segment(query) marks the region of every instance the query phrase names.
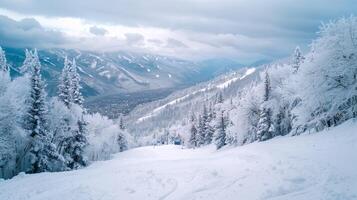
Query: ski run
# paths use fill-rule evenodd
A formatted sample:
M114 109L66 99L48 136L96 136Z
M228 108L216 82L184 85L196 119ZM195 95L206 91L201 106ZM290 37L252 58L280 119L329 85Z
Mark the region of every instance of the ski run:
M211 200L263 199L280 200L284 199L293 200L305 200L309 199L320 200L350 200L357 199L357 157L355 153L357 149L357 123L351 119L340 126L314 134L306 134L294 137L278 137L268 141L254 143L238 147L226 147L218 151L212 146L196 149L188 149L173 145L157 146L151 146L136 148L121 153L115 154L111 160L97 162L88 167L79 170L63 172L33 174L29 175L22 173L9 180L0 182L0 200L7 200L92 200L138 200L196 200L200 199Z

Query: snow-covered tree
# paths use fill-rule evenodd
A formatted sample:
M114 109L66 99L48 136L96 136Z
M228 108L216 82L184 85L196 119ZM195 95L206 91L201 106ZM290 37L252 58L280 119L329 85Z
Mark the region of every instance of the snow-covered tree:
M302 53L299 47L297 46L292 57L292 66L294 70L294 72L295 74L298 70L301 64L304 62L305 58Z
M9 73L9 66L8 66L6 58L5 53L1 47L0 48L0 70L4 72Z
M274 129L273 130L272 115L271 110L269 106L268 101L270 100L271 92L271 88L270 79L267 69L264 73L264 89L263 102L261 106L261 108L259 112L259 120L257 126L257 138L259 141L263 141L272 138Z
M64 65L60 78L60 82L58 86L58 96L61 101L69 108L71 104L73 101L72 92L73 94L73 86L71 73L70 69L71 65L68 60L66 56L65 58Z
M87 122L83 119L84 110L82 106L83 102L83 98L80 91L80 78L78 73L77 73L75 60L73 60L71 64L66 56L65 58L64 65L61 76L60 81L58 88L59 93L58 97L65 105L69 109L71 113L75 113L74 116L68 116L65 118L63 118L62 126L63 126L60 130L66 129L64 137L60 147L60 153L65 157L67 165L70 169L77 169L83 166L87 165L86 159L84 156L84 149L88 144L86 136L88 135L87 130ZM71 125L71 121L74 117L75 123Z
M334 126L339 124L346 120L356 116L357 104L357 94L356 90L357 84L357 17L352 16L348 18L344 18L323 25L320 30L318 39L313 42L311 52L308 54L313 54L314 59L310 62L305 62L301 65L296 77L291 83L295 89L296 96L302 100L292 113L296 116L294 123L294 130L298 133L302 132L308 129L318 131L326 127Z
M271 86L269 74L267 70L267 68L264 73L264 96L263 101L265 102L269 101L269 99L271 95Z
M204 128L203 127L204 137L204 144L211 144L213 139L214 131L215 133L214 127L210 124L213 118L213 109L207 110L207 108L205 105L203 109L202 117Z
M224 101L222 92L221 91L217 94L216 101L218 103L223 103L223 101Z
M226 118L225 119L224 114L222 110L220 117L219 115L217 126L216 124L216 131L214 139L215 144L217 149L219 149L226 145L226 138L227 140L226 129L227 125Z
M28 101L28 110L25 116L24 123L24 127L27 131L29 135L30 139L29 144L25 150L26 155L27 153L27 158L30 165L27 169L27 172L34 173L42 172L47 171L55 171L57 166L55 166L56 160L60 159L59 155L56 152L54 144L52 142L52 136L49 131L47 125L47 106L46 99L45 84L42 79L40 74L41 70L41 66L36 49L32 54L32 58L31 68L32 66L30 81L31 79L31 86L30 95Z
M9 67L7 63L5 53L0 46L0 95L1 95L5 92L7 87L10 82L10 80Z
M201 146L205 144L205 125L204 120L202 116L203 115L199 115L198 117L197 134L197 146Z
M77 67L75 59L74 58L70 66L70 71L72 86L72 97L73 103L78 105L80 106L84 105L83 104L84 99L80 90L81 89L80 82L80 75L78 74Z
M32 71L32 70L33 56L31 52L27 49L25 51L25 59L21 67L20 68L20 73L24 74L29 73Z
M199 141L197 140L199 139L198 136L198 131L196 127L195 120L196 122L195 117L193 113L190 120L190 133L189 142L189 146L193 147L193 148L198 146Z
M125 130L125 126L123 116L121 116L119 120L119 126L121 130Z
M260 117L257 128L257 137L259 141L264 141L272 138L273 137L274 127L271 121L271 118L269 109L265 108L263 108L260 112Z
M117 141L119 148L119 152L122 152L128 149L128 143L127 139L123 133L121 132L119 132L117 136Z

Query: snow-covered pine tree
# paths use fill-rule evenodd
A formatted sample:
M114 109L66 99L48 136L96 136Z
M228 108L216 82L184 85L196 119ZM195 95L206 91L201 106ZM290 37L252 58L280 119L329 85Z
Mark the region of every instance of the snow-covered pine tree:
M272 125L270 116L269 112L267 108L263 107L263 108L260 112L260 117L258 122L257 131L257 137L259 141L264 141L269 139L273 137L272 136L271 129L270 129Z
M219 103L223 103L223 101L224 101L222 92L220 91L217 96L217 98L216 102Z
M33 56L31 52L27 49L25 51L25 59L21 67L20 68L20 73L23 74L30 73L32 70Z
M88 145L88 141L86 137L87 137L88 133L87 127L88 123L85 121L83 116L85 112L85 110L83 106L84 99L81 92L80 91L81 88L80 83L80 76L77 71L77 67L75 59L73 59L69 69L71 80L72 85L71 88L72 93L71 97L72 99L72 103L80 107L82 111L77 123L78 125L78 130L76 130L73 138L72 147L73 150L71 154L73 159L73 165L69 166L73 169L77 169L83 166L87 166L87 162L86 159L84 155L84 148Z
M271 86L270 79L268 71L268 69L266 69L264 73L264 96L263 101L265 102L269 101L270 96L271 92Z
M60 160L60 156L56 152L54 144L51 142L52 136L47 128L47 106L46 99L45 84L42 79L40 74L41 66L36 49L31 55L32 58L30 66L32 67L31 74L31 86L30 95L28 100L29 108L26 114L24 121L24 127L28 132L30 138L30 142L25 150L25 154L28 154L29 161L29 165L31 165L27 167L27 172L31 173L35 173L47 171L56 171L56 162Z
M119 127L121 130L125 130L125 126L123 116L121 116L119 120Z
M292 60L292 67L294 68L294 72L295 74L298 70L301 64L304 62L305 58L302 54L302 53L299 47L297 46L294 52Z
M226 127L227 125L226 120L224 116L224 112L222 111L218 119L218 122L216 128L216 133L214 138L214 142L216 146L217 149L219 149L225 145L226 145Z
M195 120L196 122L195 117L193 113L190 120L190 124L191 126L190 131L189 146L193 147L194 148L198 146L198 131L196 127Z
M73 103L78 105L82 107L84 100L84 99L81 92L80 91L81 88L80 83L80 76L77 71L77 67L75 59L73 59L72 63L70 66L70 71L72 83L72 95Z
M202 137L203 141L199 142L206 145L211 143L213 139L214 129L210 124L211 120L212 120L212 116L210 112L207 109L206 105L204 105L202 115Z
M72 89L73 91L72 84L72 78L70 72L70 64L67 57L65 57L64 64L60 78L60 82L58 86L58 96L61 101L68 107L66 108L70 108L70 104L72 103Z
M117 142L119 146L119 152L120 152L124 151L128 149L128 143L126 138L122 132L119 132L117 138Z
M10 77L9 68L6 59L5 53L0 46L0 96L5 92L7 87L11 80Z
M273 125L271 117L271 110L267 104L270 99L271 90L270 79L268 71L266 70L264 75L264 90L263 103L262 103L259 115L259 120L257 126L257 140L262 141L273 138L273 133L271 132L275 129L273 129Z
M0 48L0 69L2 72L9 73L9 66L8 66L6 58L5 53L1 47Z
M73 116L66 116L70 118L64 118L63 129L67 130L64 136L63 141L60 142L61 145L59 149L61 154L65 157L67 167L71 169L77 169L83 166L86 166L87 164L86 158L84 156L84 149L88 144L87 137L87 122L85 121L83 116L85 111L83 107L83 97L80 91L80 78L78 73L77 73L75 60L71 63L66 56L65 58L64 65L60 79L60 83L58 87L59 91L59 98L66 106L71 112ZM74 125L70 125L73 124L70 120L75 120Z
M210 121L206 121L205 124L205 144L208 145L206 144L211 144L213 139L214 131L215 133L215 129L212 125L211 127Z
M72 138L70 146L70 152L69 150L72 160L72 162L68 166L72 169L77 169L87 165L88 164L86 159L84 155L84 150L87 145L88 145L88 141L86 137L88 131L87 128L87 123L83 118L83 114L80 120L78 120L78 130L75 130L74 135Z
M202 115L199 115L198 118L197 136L197 147L201 146L205 144L205 125L204 120Z

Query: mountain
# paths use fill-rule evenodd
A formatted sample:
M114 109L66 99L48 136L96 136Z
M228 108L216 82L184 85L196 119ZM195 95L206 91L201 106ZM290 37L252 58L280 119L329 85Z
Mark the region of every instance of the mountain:
M309 134L296 137L282 137L263 142L250 144L234 148L228 148L217 151L211 146L195 149L188 149L173 145L140 147L114 155L112 159L94 163L88 168L72 171L52 173L26 174L22 173L10 180L0 181L0 199L18 200L22 199L53 200L74 199L78 200L97 199L119 199L134 200L141 199L152 200L165 199L170 200L197 199L217 200L256 199L300 200L313 199L340 199L349 200L356 199L357 193L357 172L355 168L357 161L355 154L357 150L357 123L351 120L337 127L315 134Z
M187 87L196 83L207 80L215 76L240 67L237 63L221 68L225 63L217 64L213 65L208 62L196 62L164 56L140 53L124 52L104 52L100 53L96 52L67 49L41 49L38 51L43 69L42 73L48 85L47 89L50 95L55 95L58 82L59 75L62 69L65 55L70 59L75 58L82 80L83 92L85 96L93 96L143 91L150 90ZM5 48L6 56L8 61L11 66L11 72L12 76L20 76L19 69L25 57L24 52L25 49Z

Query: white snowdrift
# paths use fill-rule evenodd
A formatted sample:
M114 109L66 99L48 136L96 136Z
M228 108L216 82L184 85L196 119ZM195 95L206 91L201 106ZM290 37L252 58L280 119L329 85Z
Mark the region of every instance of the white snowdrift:
M86 200L90 199L113 200L123 199L128 200L166 200L214 199L221 200L284 199L295 200L318 199L339 199L348 200L357 199L357 123L349 121L338 127L316 134L293 137L284 137L276 138L266 142L256 143L240 147L218 151L211 147L200 149L182 149L178 146L143 147L117 154L112 160L94 163L90 167L76 171L56 173L46 173L30 175L19 175L10 180L0 181L0 200L17 200L21 199L34 200Z

